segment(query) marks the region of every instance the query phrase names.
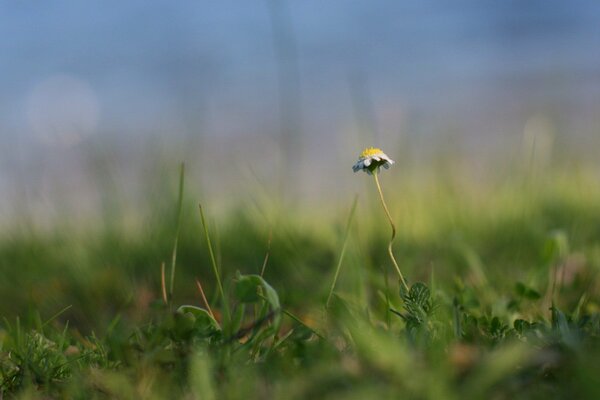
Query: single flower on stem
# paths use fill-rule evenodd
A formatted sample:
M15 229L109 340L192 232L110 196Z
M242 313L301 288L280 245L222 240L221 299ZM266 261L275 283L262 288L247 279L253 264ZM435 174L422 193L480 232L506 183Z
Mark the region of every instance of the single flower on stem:
M360 155L358 160L353 167L353 171L357 172L361 170L373 176L375 181L379 196L383 207L390 224L392 231L391 239L388 245L388 253L397 272L404 289L408 292L409 288L397 263L393 254L392 245L396 235L396 229L383 195L380 183L378 177L381 167L388 169L394 164L394 161L385 154L381 149L371 147L365 149Z

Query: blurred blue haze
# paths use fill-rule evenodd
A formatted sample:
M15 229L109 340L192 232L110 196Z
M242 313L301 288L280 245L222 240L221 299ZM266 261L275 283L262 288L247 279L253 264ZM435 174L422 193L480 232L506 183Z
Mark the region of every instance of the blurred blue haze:
M89 144L104 140L120 144L127 151L156 140L157 146L174 139L197 140L214 155L221 141L237 144L249 152L249 160L259 157L263 144L253 150L243 143L270 143L292 124L289 153L305 154L296 161L308 165L338 143L344 143L343 151L368 144L395 146L405 137L441 142L444 135L459 133L471 147L497 143L499 137L519 138L532 115L547 115L559 127L558 134L585 141L598 133L600 104L600 2L592 0L470 1L255 1L88 1L0 2L0 189L14 189L14 173L27 180L35 171L64 170L64 162L75 166Z

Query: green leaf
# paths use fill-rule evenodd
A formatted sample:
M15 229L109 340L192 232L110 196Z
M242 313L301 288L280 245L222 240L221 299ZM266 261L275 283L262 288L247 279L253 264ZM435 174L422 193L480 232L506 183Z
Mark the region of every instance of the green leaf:
M188 305L182 305L177 309L177 313L188 316L188 317L192 317L193 325L195 329L199 329L205 333L209 333L222 330L219 323L214 319L208 311L202 308L196 306Z
M418 327L427 321L428 317L432 315L434 308L431 298L431 294L429 288L424 283L418 282L411 286L408 293L403 296L402 295L406 311L408 312L408 316L403 316L407 323L407 327L410 329Z
M244 303L255 303L261 301L266 301L274 314L273 323L277 330L281 321L281 308L278 295L274 288L267 283L260 275L243 275L239 274L235 283L234 293L238 300Z
M541 297L540 293L533 289L520 282L517 282L515 286L515 290L517 294L521 297L531 300L536 300L541 298Z
M409 296L418 304L422 307L426 308L429 304L430 295L430 291L428 287L423 283L418 282L412 285L409 292Z
M246 303L254 303L260 301L261 297L259 291L262 285L261 277L257 275L239 275L235 283L234 294L241 302Z
M232 315L231 325L229 329L232 331L227 334L238 331L242 326L246 309L245 304L239 304L235 309Z
M527 321L522 319L516 319L513 324L514 329L520 334L524 334L525 333L532 328L533 325Z
M192 313L175 313L173 321L173 328L172 332L173 336L176 340L187 340L191 338L194 334L195 318Z
M508 328L505 324L503 324L497 316L494 316L490 322L490 334L497 337L500 336L500 337L504 335Z

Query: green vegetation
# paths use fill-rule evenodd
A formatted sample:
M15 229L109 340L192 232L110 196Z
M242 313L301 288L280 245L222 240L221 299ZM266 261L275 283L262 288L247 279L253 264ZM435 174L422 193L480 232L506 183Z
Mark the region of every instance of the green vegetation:
M172 184L171 209L158 208L132 225L115 220L85 227L56 224L51 231L29 226L11 229L0 238L0 388L0 398L258 398L408 398L441 399L600 398L600 298L597 274L600 269L600 186L597 177L581 170L555 171L536 177L491 178L477 184L447 170L416 176L400 168L380 176L396 229L394 254L411 290L403 290L387 251L390 229L372 184L359 197L355 211L352 196L344 203L311 212L265 200L262 204L243 204L218 218L211 214L211 204L202 204L202 216L191 194L177 199L177 184Z

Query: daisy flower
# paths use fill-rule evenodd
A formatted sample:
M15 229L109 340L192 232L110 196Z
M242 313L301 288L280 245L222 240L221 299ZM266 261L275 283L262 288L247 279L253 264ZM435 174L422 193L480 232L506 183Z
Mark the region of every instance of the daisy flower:
M379 148L369 147L364 150L360 155L358 160L352 167L354 172L361 170L367 172L370 176L375 172L379 172L380 167L384 166L383 167L388 170L390 166L394 164L394 161L390 158Z
M387 170L395 162L387 156L381 149L371 147L367 148L360 154L359 159L353 166L353 171L356 172L362 170L373 176L383 208L390 224L391 230L391 238L388 245L388 253L399 277L401 283L406 293L409 289L405 279L393 254L392 245L396 235L396 228L384 198L378 176L379 169L383 166Z

